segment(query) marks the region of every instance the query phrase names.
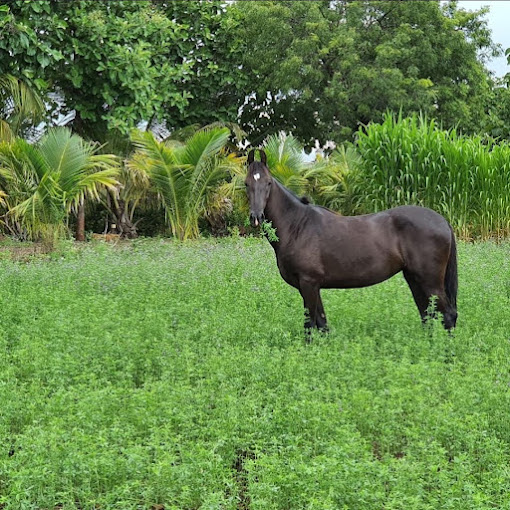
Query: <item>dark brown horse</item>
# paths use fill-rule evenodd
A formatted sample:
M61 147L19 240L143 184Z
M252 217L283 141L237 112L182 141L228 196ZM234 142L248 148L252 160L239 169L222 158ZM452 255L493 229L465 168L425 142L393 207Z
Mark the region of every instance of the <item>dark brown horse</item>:
M266 220L271 221L279 241L270 241L276 254L277 264L282 278L301 293L305 309L305 329L309 335L312 328L327 330L327 322L320 294L320 288L358 288L377 284L402 271L412 293L422 319L426 320L431 297L437 296L436 307L443 316L444 327L449 330L455 327L457 316L456 301L458 281L455 238L451 226L441 215L427 208L414 206L403 206L373 214L350 217L342 216L323 207L311 205L305 199L300 199L272 177L266 163L266 154L260 150L261 161L255 161L253 149L248 155L248 171L245 183L250 204L250 220L254 227Z

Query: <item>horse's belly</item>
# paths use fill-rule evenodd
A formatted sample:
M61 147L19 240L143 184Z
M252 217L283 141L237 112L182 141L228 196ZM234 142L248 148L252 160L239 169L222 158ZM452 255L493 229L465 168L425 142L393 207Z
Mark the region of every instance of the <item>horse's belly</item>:
M321 286L323 288L358 288L370 286L380 283L390 278L402 270L398 269L390 272L380 272L371 274L341 275L326 275L326 276Z
M294 271L292 271L290 267L282 263L281 260L277 259L277 263L280 274L284 281L288 284L296 288L299 288L299 284L298 277Z
M403 264L401 258L396 254L387 253L382 256L376 256L369 254L362 255L352 258L346 257L323 264L325 268L323 282L321 286L325 288L356 288L370 286L384 281L392 277L403 269Z

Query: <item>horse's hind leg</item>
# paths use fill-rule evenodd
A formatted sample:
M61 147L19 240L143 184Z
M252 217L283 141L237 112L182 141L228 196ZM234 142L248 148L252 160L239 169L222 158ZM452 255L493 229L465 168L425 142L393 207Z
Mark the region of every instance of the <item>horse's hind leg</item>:
M429 284L422 285L430 303L432 296L436 296L437 300L436 304L437 310L443 315L443 325L446 330L451 331L456 326L457 313L455 307L452 307L447 297L443 283L438 283L435 285L429 283Z
M423 290L418 282L409 271L404 270L403 273L406 280L411 291L422 320L422 322L425 322L427 318L427 311L429 304L429 299Z
M451 330L455 327L457 315L456 309L451 306L445 292L444 283L440 281L434 281L434 279L426 279L426 284L423 278L419 278L408 271L404 271L404 276L410 288L423 321L428 318L428 309L432 297L436 296L437 300L436 305L437 309L443 316L443 324L446 330Z
M311 330L318 327L317 320L318 304L320 299L318 283L308 278L300 278L299 283L299 290L303 299L305 311L305 323L304 325L307 341L311 341Z

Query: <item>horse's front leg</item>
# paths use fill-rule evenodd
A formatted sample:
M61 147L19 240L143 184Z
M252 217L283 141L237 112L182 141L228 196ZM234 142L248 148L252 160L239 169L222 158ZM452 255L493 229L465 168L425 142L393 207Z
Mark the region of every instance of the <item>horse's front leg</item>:
M329 331L329 326L328 328L327 320L324 309L321 296L320 295L320 291L319 289L319 293L317 309L317 326L321 332L326 333Z
M310 343L312 329L318 327L317 319L318 309L318 304L320 300L319 290L319 286L317 282L313 280L305 278L300 278L299 283L300 285L299 290L303 299L305 312L305 321L304 325L305 331L306 341Z

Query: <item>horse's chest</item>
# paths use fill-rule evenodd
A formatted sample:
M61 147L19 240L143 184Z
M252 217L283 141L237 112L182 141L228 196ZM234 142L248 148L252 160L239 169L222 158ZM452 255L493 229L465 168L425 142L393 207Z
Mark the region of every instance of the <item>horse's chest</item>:
M305 257L300 257L298 253L293 250L282 250L277 255L277 264L282 278L290 285L299 288L299 277L306 273L309 273L316 264L312 264L312 260Z
M285 255L280 252L276 254L276 259L278 268L281 276L289 285L297 287L298 285L298 279L295 270L293 266Z

